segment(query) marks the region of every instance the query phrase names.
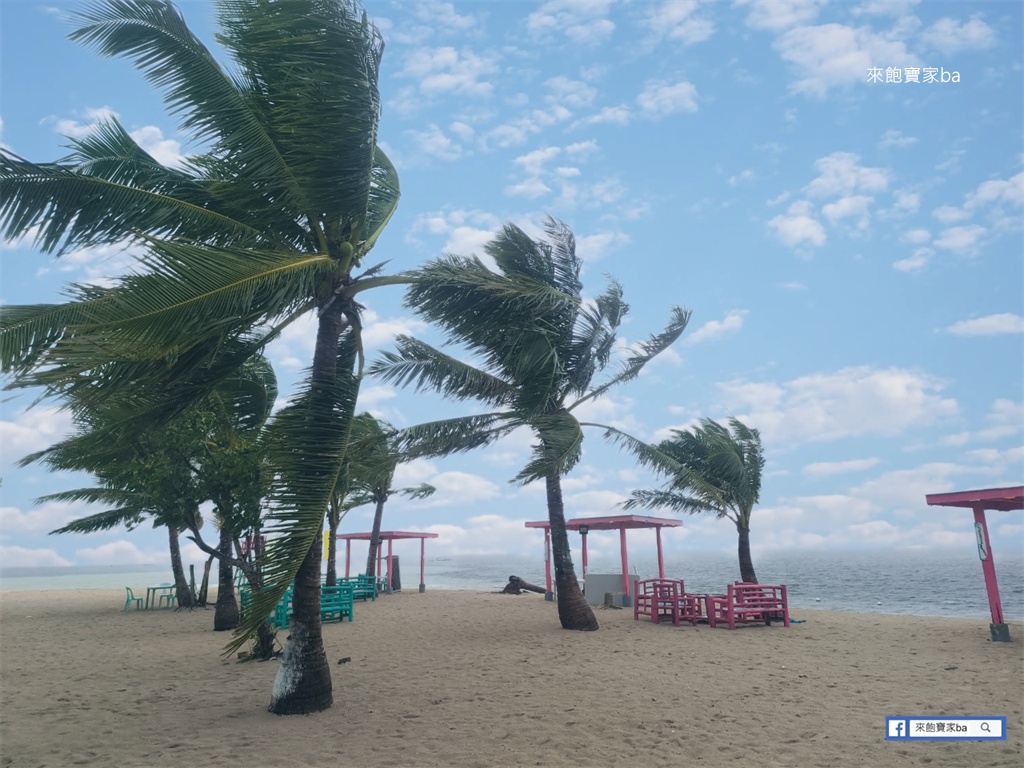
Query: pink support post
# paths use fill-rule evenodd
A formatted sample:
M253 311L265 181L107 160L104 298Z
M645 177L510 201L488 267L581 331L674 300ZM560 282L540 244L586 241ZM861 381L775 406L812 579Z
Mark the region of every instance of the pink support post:
M425 539L421 539L421 577L419 587L419 592L421 593L425 592Z
M663 580L665 579L665 575L662 544L661 535L661 528L656 526L656 536L658 560L659 572L659 578Z
M545 565L546 587L545 600L550 601L554 599L551 570L551 553L550 532L550 528L545 528Z
M350 573L350 567L351 545L351 540L346 538L346 554L345 577L349 579Z
M981 559L992 619L992 640L1002 640L1005 635L1005 641L1009 641L1008 629L1003 616L998 588L995 568L989 538L984 507L974 507L975 527L979 557Z
M588 563L587 536L587 532L581 529L582 545L582 572L584 583L586 582Z
M393 556L392 540L388 539L387 569L387 580L386 589L388 593L392 592Z
M623 577L623 607L628 607L632 606L632 601L629 588L628 560L626 540L626 528L620 528L620 541L621 557Z

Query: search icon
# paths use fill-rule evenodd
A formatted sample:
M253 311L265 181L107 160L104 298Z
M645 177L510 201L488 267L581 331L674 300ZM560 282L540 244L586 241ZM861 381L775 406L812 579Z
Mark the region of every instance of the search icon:
M988 722L982 722L980 726L980 729L985 732L990 733L991 733L991 731L990 726Z

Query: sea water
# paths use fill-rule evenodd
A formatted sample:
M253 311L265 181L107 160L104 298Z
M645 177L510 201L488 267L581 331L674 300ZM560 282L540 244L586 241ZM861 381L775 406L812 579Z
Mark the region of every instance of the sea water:
M862 552L773 553L756 556L754 563L759 582L786 585L791 607L926 616L990 617L989 606L981 564L976 554L956 552L866 551ZM87 589L141 589L171 582L169 565L83 566L32 568L0 568L0 591ZM428 557L425 563L426 589L499 591L513 574L539 586L545 586L545 567L541 557L491 556ZM740 578L736 554L693 552L665 556L665 576L683 579L688 593L723 593L727 584ZM995 552L994 557L1004 615L1007 620L1024 620L1024 556L1016 552ZM405 555L399 560L403 587L415 590L419 582L419 558ZM644 579L658 576L657 561L652 559L631 558L628 571ZM621 564L616 561L592 560L587 564L590 573L621 573ZM211 569L211 582L216 584L216 569ZM196 579L201 578L201 568L196 568ZM575 562L578 575L582 563Z

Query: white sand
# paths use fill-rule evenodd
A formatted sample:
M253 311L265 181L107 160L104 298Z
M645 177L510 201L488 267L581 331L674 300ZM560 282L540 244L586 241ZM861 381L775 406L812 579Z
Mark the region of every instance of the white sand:
M123 594L107 591L11 593L0 594L0 766L353 766L759 766L1014 766L1024 765L1024 625L1011 625L1012 644L990 643L987 621L890 616L797 610L805 624L727 630L633 621L631 610L597 610L601 631L579 634L559 629L554 605L535 595L512 596L467 592L402 593L357 606L355 623L325 624L324 635L334 683L334 708L314 716L276 717L266 711L277 662L238 664L220 655L229 636L212 631L213 610L122 612ZM883 736L886 715L1006 715L1009 738L1006 742L887 742Z

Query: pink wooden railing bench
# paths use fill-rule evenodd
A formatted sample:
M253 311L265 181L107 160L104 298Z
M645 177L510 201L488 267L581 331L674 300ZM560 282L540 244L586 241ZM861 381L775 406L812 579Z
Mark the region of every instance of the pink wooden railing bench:
M773 620L781 620L786 628L790 626L786 586L745 583L728 584L728 593L724 596L706 596L707 619L710 626L715 627L719 622L727 624L729 629L735 629L737 623L762 622L769 626Z
M702 614L702 599L698 596L685 593L683 580L659 579L649 579L636 582L636 593L634 597L634 619L639 620L640 616L648 616L653 623L660 623L661 618L671 618L674 625L678 627L683 620L695 625Z

